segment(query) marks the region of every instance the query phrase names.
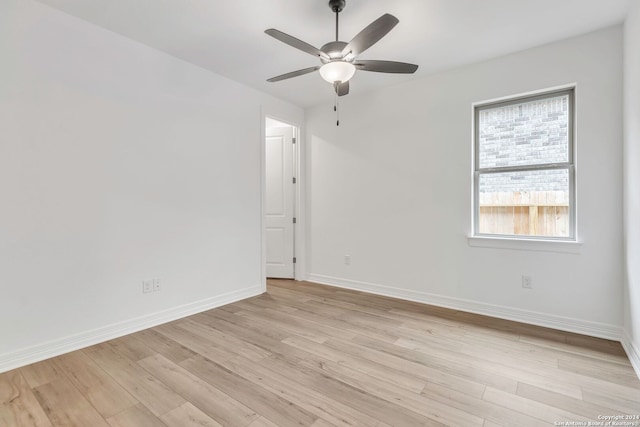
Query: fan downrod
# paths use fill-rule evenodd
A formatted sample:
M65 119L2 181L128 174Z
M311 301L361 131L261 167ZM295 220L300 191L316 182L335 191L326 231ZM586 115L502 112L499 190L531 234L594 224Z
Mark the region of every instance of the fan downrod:
M329 6L334 13L339 13L343 10L346 5L346 0L329 0Z

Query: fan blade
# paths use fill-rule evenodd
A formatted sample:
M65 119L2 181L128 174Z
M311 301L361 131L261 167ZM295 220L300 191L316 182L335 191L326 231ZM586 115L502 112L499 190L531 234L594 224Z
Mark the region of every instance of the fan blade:
M319 66L314 66L316 67L311 67L283 74L266 80L269 82L275 82L295 77L310 73L315 71L319 69L321 67Z
M413 73L418 69L418 65L408 63L391 61L377 60L360 60L353 63L359 71L360 70L373 72L390 73L398 73L409 74Z
M343 57L350 53L355 57L362 53L377 42L399 23L398 19L392 15L388 14L385 14L370 24L354 37L345 47L342 52L342 57Z
M334 89L335 91L338 96L343 96L348 94L349 92L349 81L342 83L334 83Z
M269 35L286 44L310 54L317 57L320 57L326 60L330 60L330 57L326 53L307 43L287 34L275 29L268 29L264 32Z

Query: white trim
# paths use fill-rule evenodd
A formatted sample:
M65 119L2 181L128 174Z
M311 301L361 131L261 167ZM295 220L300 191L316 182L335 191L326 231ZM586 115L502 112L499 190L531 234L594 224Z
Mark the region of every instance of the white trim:
M302 125L296 121L271 112L263 107L261 111L261 180L261 205L262 251L261 255L262 275L266 292L266 224L265 220L266 212L266 150L265 146L266 136L266 117L291 126L295 129L296 145L294 151L295 159L294 174L296 178L294 215L296 219L296 226L294 236L294 242L296 262L294 270L295 280L303 280L306 275L306 228L305 193L303 187L305 183L305 166L303 162L305 158L305 148Z
M41 344L0 355L0 373L93 345L102 342L175 320L260 294L264 292L260 284L243 289L175 307L80 333L51 341Z
M263 292L266 292L266 235L266 149L266 115L264 107L261 104L260 113L260 140L258 140L260 156L260 163L259 167L260 173L259 181L260 189L260 253L260 268L261 274L260 279Z
M488 236L467 236L469 246L476 247L519 250L553 252L579 254L583 243L578 241L555 240L533 239L527 239L506 237Z
M308 280L317 283L401 299L493 317L576 333L607 339L619 341L621 337L621 328L618 326L532 311L490 304L452 297L427 293L375 284L314 274L308 274Z
M640 350L637 345L633 341L627 330L623 330L622 336L621 343L626 353L635 372L640 380Z
M559 245L555 247L548 245L508 245L500 245L499 241L503 240L499 235L498 240L489 246L468 242L472 246L515 249L520 250L533 250L568 253L579 253L580 246L571 248L571 244L581 245L581 242L577 242L578 236L578 184L577 180L578 160L577 152L578 146L577 127L577 112L578 86L577 81L552 87L535 90L471 103L471 181L472 185L471 204L471 234L468 238L494 238L494 236L485 236L477 234L478 215L479 211L475 209L478 198L478 181L476 165L477 149L476 108L511 101L515 102L556 92L572 92L571 111L572 119L570 137L570 158L568 162L570 182L570 212L572 236L577 241L562 241L570 244L563 246ZM508 236L504 239L524 240ZM529 241L534 239L525 239ZM481 243L480 239L477 243Z
M533 90L534 91L523 92L516 94L511 95L507 95L500 97L480 101L472 102L472 108L475 109L475 107L490 104L498 103L506 101L513 100L520 98L524 98L542 95L546 93L557 92L565 90L576 89L578 85L577 82L574 82L546 88Z
M296 169L297 184L295 189L296 193L295 197L296 203L296 217L297 219L295 237L295 249L297 260L295 271L295 280L302 280L306 275L306 223L306 212L305 208L306 204L306 177L305 173L306 169L306 145L302 126L297 126L296 159L295 165Z

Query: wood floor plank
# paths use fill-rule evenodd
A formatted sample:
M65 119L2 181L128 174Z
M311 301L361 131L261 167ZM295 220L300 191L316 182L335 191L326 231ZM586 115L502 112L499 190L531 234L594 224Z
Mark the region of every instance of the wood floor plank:
M400 326L402 326L402 322L398 320L376 314L354 311L345 311L340 315L338 317L339 319L352 324L366 328L371 328L383 331L390 334L395 333Z
M268 327L272 325L292 335L298 335L318 343L326 341L331 335L330 328L323 328L318 325L303 319L293 318L274 311L269 312L265 309L258 313L250 311L243 311L236 314L249 318ZM334 335L341 333L334 330Z
M202 379L160 355L156 355L138 362L147 372L160 379L174 390L207 415L223 425L246 426L259 417L255 411L226 394L214 385Z
M271 391L282 396L313 414L335 425L359 427L388 427L390 426L350 407L346 404L333 399L329 396L308 388L302 387L295 381L281 375L277 372L269 369L262 365L254 363L240 356L224 363L225 367L253 382L261 385Z
M327 421L323 419L319 419L310 427L338 427L334 424L330 423Z
M96 364L110 375L121 386L136 399L143 404L156 416L160 416L181 405L186 402L183 398L137 364L129 359L121 355L112 349L109 348L91 352L89 355Z
M258 361L271 355L271 353L258 346L254 345L243 340L235 337L231 334L227 334L216 329L195 321L187 320L178 324L178 327L182 328L217 346L224 346L229 351L236 355L242 355L247 358L254 361Z
M142 404L138 404L123 411L107 419L107 421L111 427L166 427L168 426L152 413Z
M432 347L436 347L444 351L459 352L461 351L463 346L461 341L453 338L452 336L439 336L435 334L408 328L404 327L400 327L395 330L399 338L393 344L397 344L400 342L415 342L428 345Z
M325 295L317 295L313 292L308 292L308 289L303 289L305 282L296 282L292 285L289 281L282 281L275 279L270 279L268 282L270 288L269 290L269 294L286 296L288 298L296 300L300 302L306 302L312 300L317 300L322 299ZM322 290L322 286L313 289Z
M484 391L485 385L478 382L471 381L442 371L436 368L401 357L371 348L355 345L351 343L340 342L336 340L330 340L324 345L336 351L365 359L370 361L374 361L392 370L401 372L408 375L412 375L420 379L423 386L428 381L445 384L451 388L464 390L466 393L480 397Z
M610 370L620 372L627 372L634 369L633 368L628 358L621 358L614 360L605 360L578 353L571 353L560 350L547 348L546 347L541 350L549 354L555 355L559 361L562 360L569 362L576 361L601 370L608 371ZM539 351L543 347L535 346L529 346L535 351Z
M229 360L237 355L223 347L202 339L202 337L183 327L178 326L184 321L180 321L155 327L154 330L175 341L197 354L200 354L213 360Z
M640 387L640 381L631 368L624 370L612 368L610 367L615 364L610 363L608 368L603 367L603 363L599 363L598 365L600 369L593 369L594 366L588 363L584 363L574 360L571 361L559 360L559 370L567 371L599 379L617 384L621 384L629 387L636 388Z
M516 341L521 338L520 332L511 328L492 328L473 318L462 318L462 313L452 310L448 311L435 310L431 307L425 311L411 310L404 308L393 308L388 312L395 316L399 316L407 321L413 320L434 327L438 325L441 327L445 326L462 329L466 335L477 336L485 336L507 340ZM478 316L484 320L483 316Z
M35 396L54 426L59 427L84 427L88 426L97 427L109 427L105 420L71 383L66 379L58 379L51 382L48 382L33 389Z
M195 355L196 353L186 347L181 345L175 341L159 333L152 329L146 329L135 334L135 338L157 352L175 363L179 363Z
M301 337L293 336L283 340L283 343L296 348L309 352L345 366L353 370L361 371L370 375L390 382L395 383L409 391L419 393L425 385L425 381L415 375L396 370L388 366L359 357L353 357L349 355L333 349L326 345L316 343Z
M389 332L369 325L364 326L355 324L344 318L340 318L340 309L335 310L327 309L328 305L311 301L306 303L299 303L295 302L291 305L297 309L297 310L288 314L294 317L299 317L316 323L322 325L326 325L352 333L367 336L387 342L393 342L399 337L391 334Z
M529 328L528 330L520 330L517 338L518 340L535 339L542 339L546 342L550 342L567 343L567 333L562 331L545 328Z
M534 385L572 397L581 398L582 390L578 385L566 382L559 381L556 372L543 375L538 371L533 371L504 365L497 362L484 359L481 354L477 354L475 357L454 352L442 350L436 347L429 346L427 342L421 342L401 338L394 344L410 349L434 355L463 364L466 364L475 369L480 369Z
M485 385L466 380L431 367L427 365L415 362L380 350L358 345L353 342L349 343L335 339L331 339L324 343L325 346L341 354L346 354L372 362L379 364L388 368L390 372L400 372L420 379L423 388L427 381L444 383L453 388L464 388L467 393L481 396L484 391ZM419 390L413 390L419 392L422 388Z
M322 311L335 310L335 316L343 315L347 311L356 314L362 314L376 316L386 318L397 321L402 322L406 321L407 316L394 313L395 309L388 306L374 306L351 301L346 301L332 296L330 297L324 297L320 299L312 299L304 304L308 306ZM421 310L421 316L433 316ZM279 293L277 296L280 297Z
M449 358L412 350L402 347L361 337L352 340L357 344L366 347L374 351L381 351L422 365L438 371L440 375L429 375L428 380L464 393L473 395L479 392L476 384L483 385L480 395L484 392L484 386L490 386L504 391L516 393L517 381L502 375L457 361L453 361ZM465 384L466 380L472 384ZM454 379L449 380L452 375Z
M14 427L51 427L52 425L50 421L34 395L27 382L19 370L15 370L0 374L0 426Z
M57 357L53 361L60 370L65 373L69 380L96 409L104 418L108 418L130 407L137 405L139 402L117 383L113 378L100 368L87 356L83 352L78 351Z
M571 394L565 393L557 385L553 385L553 382L561 383L562 387L581 388L581 394L573 397L582 398L582 391L585 387L600 390L620 398L640 402L640 386L628 385L625 383L617 383L609 378L607 379L597 378L593 376L562 369L549 370L541 368L538 373L526 368L522 370L525 376L536 382L524 380L523 382L532 384L551 391L555 391L571 396ZM535 383L539 381L540 385Z
M626 354L622 346L619 342L613 342L613 341L600 338L590 337L573 333L566 333L566 343L575 347L576 348L582 348L590 350L596 350L602 353L605 353L625 358Z
M263 417L259 417L256 421L252 422L248 427L278 427L278 426L267 419ZM313 426L315 426L317 422L312 425ZM322 420L317 420L320 421Z
M192 316L192 319L197 322L219 331L225 334L230 334L243 341L249 343L266 351L270 352L273 347L278 345L280 341L288 336L285 334L279 335L279 339L273 338L273 328L268 331L261 332L246 325L242 326L231 321L236 320L247 320L240 316L230 315L236 318L229 321L222 317L216 317L222 311L215 311L216 316L211 312L202 313L198 315Z
M564 410L576 414L580 414L592 420L598 420L598 415L610 414L618 412L612 408L609 408L579 399L577 399L560 394L552 392L524 383L518 383L517 395L542 404Z
M571 354L577 354L615 363L628 364L628 358L624 355L617 352L613 354L610 352L605 352L595 349L574 346L574 345L563 342L536 337L526 336L521 336L520 340L525 343L548 348Z
M311 369L291 362L278 356L272 356L260 362L261 363L304 386L347 403L359 411L365 413L390 425L407 426L442 426L443 424L401 407L343 382L326 374L320 373Z
M181 366L202 379L210 383L228 395L252 409L278 426L307 426L313 423L317 417L289 401L240 376L225 368L201 356L196 356L181 363Z
M629 414L640 414L640 402L630 399L629 396L615 395L603 390L595 388L583 387L583 401L610 408L614 410Z
M544 422L553 424L555 422L568 420L577 422L582 421L586 422L594 420L586 416L572 413L566 410L557 408L529 399L513 394L494 389L488 387L483 396L483 400L504 407L509 408L513 410L538 419Z
M31 388L33 388L56 380L65 378L65 376L53 362L51 359L42 361L20 368L20 371Z
M223 425L217 422L189 402L186 402L185 404L169 412L161 417L162 421L169 427L223 427Z
M428 383L422 393L426 397L466 411L477 416L485 419L485 426L488 422L511 427L526 427L535 426L540 424L540 420L507 407L492 403L438 384L432 383Z
M619 342L612 341L371 294L295 280L268 280L266 293L15 370L0 375L0 427L105 427L179 427L201 426L278 427L282 426L343 427L437 426L536 427L562 421L596 421L599 415L640 414L640 383Z
M557 368L559 364L559 360L556 354L527 346L523 346L519 341L479 338L465 334L463 339L465 344L460 352L464 354L476 354L483 351L484 358L495 361L499 363L507 363L513 366L522 366L523 362L536 369L541 365L548 368ZM520 361L519 365L514 364L514 360Z
M156 351L147 346L134 335L129 335L109 341L108 345L112 346L115 351L131 360L135 362L137 361L156 354Z
M212 318L213 321L222 320L241 329L261 335L270 340L280 341L290 335L288 331L283 330L272 324L269 328L264 328L264 324L260 321L253 320L239 315L222 310L216 309L201 314ZM211 323L206 325L214 327Z
M412 411L442 424L452 426L462 425L467 426L481 426L484 420L467 412L434 400L430 400L416 393L407 393L405 389L399 387L392 382L382 381L365 373L350 369L338 363L327 361L313 362L307 359L300 364L322 373L327 374L365 392Z
M281 304L275 301L275 299L269 297L268 295L263 294L258 296L254 297L241 301L239 306L245 309L251 310L255 310L272 309L290 314L296 311L298 309L287 304Z

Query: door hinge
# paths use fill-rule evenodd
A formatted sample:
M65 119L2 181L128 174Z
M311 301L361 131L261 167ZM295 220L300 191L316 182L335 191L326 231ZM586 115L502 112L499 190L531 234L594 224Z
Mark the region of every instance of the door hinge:
M296 257L293 257L293 263L295 264L297 261Z
M295 184L296 184L297 180L296 181L296 177L293 177L292 179L292 183Z
M292 139L292 143L295 144L296 144L296 139L294 136Z
M297 221L296 217L293 217L293 224L296 224L297 222Z

